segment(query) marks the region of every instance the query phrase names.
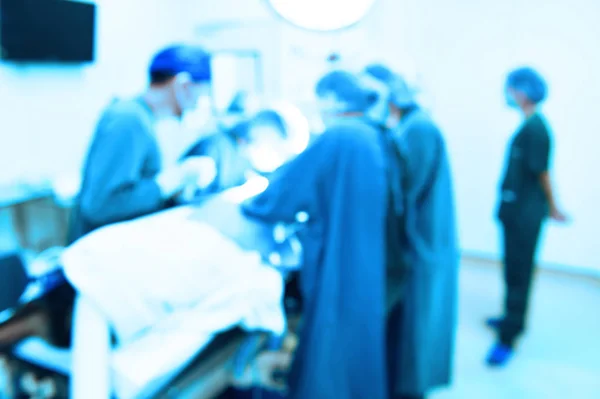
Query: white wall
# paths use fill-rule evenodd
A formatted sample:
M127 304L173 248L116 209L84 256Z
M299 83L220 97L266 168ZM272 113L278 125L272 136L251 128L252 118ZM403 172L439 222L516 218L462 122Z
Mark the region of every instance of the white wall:
M501 173L506 143L518 123L518 116L508 111L503 103L502 86L505 73L511 68L524 64L535 66L547 77L550 85L550 98L544 110L554 131L555 153L553 174L560 202L573 218L573 223L567 227L549 226L542 250L542 260L547 263L585 267L600 272L600 254L596 245L600 215L596 205L600 199L600 188L595 182L594 172L600 168L600 160L596 155L599 144L600 120L595 109L600 102L600 54L597 49L600 42L600 27L596 20L600 12L600 3L594 0L575 0L567 2L559 0L509 0L501 2L473 0L458 2L445 2L441 0L381 0L372 28L378 31L376 45L379 50L394 54L410 55L419 71L433 101L433 112L447 134L455 175L462 247L465 251L498 257L497 227L493 221L497 183Z
M143 89L147 82L146 69L152 53L162 46L172 42L191 38L190 26L180 23L187 11L186 0L130 0L124 1L98 0L97 61L89 66L38 65L22 66L0 63L0 165L0 184L14 180L33 179L65 173L77 173L80 169L84 155L101 108L116 94L133 94ZM5 248L15 245L10 232L10 219L7 212L0 212L0 247Z

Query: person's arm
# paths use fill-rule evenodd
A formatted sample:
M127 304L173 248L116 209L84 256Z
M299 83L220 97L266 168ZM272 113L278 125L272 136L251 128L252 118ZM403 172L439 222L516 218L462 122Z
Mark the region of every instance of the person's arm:
M555 198L555 194L549 172L549 163L551 151L551 142L549 134L545 131L541 130L533 130L529 132L528 146L526 156L526 163L531 173L538 177L541 186L543 190L550 208L550 217L558 221L565 221L566 217L558 208Z
M555 209L556 205L554 197L554 192L549 174L546 170L539 175L539 179L547 200L550 207L550 209Z
M214 194L229 187L222 187L221 176L222 172L221 167L222 162L221 155L222 150L220 147L219 133L214 133L213 135L199 139L182 157L181 161L194 157L208 157L214 161L215 169L215 173L211 183L202 188L198 188L196 195L200 194L203 195Z
M335 150L331 137L337 133L325 132L310 146L295 158L282 166L269 177L269 185L263 192L242 205L243 212L248 216L258 218L268 223L282 222L289 223L294 223L298 212L307 212L312 219L314 215L316 200L315 195L320 175L326 174L329 160Z
M122 116L108 122L98 130L87 164L86 173L84 177L84 189L81 194L80 205L83 216L90 222L99 226L126 220L151 213L160 210L164 204L163 195L154 177L142 177L141 173L149 150L149 141L146 130L141 121L134 117Z

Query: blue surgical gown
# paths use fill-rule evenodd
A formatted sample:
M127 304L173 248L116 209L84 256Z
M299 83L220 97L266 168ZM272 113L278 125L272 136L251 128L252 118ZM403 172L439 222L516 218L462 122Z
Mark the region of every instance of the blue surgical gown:
M404 189L404 216L407 242L403 246L409 269L405 282L402 310L391 315L390 355L393 364L390 377L391 388L396 395L422 395L435 388L449 384L451 379L457 314L458 248L452 178L445 142L441 132L426 113L418 108L405 117L400 127L394 133L394 139L404 155L406 168L403 172L407 180Z
M385 365L385 221L387 205L387 193L384 158L378 130L359 120L348 120L328 129L303 153L275 173L266 191L245 206L245 213L272 223L279 221L292 223L298 212L307 212L310 218L306 229L299 235L303 243L305 256L300 275L301 292L304 304L303 324L298 347L290 376L290 399L387 399L387 377Z

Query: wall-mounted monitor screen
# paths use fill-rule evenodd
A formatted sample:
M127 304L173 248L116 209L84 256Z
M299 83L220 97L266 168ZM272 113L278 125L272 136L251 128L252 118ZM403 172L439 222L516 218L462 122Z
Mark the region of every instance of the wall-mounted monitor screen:
M4 61L23 62L54 62L75 63L90 62L94 60L95 44L96 4L64 0L0 0L0 45L1 57Z

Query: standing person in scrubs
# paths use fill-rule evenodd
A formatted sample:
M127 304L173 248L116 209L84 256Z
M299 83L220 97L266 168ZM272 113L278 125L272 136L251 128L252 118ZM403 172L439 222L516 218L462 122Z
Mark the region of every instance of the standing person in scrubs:
M185 112L194 109L201 95L208 95L211 80L210 55L201 48L179 45L160 50L153 58L149 67L150 85L146 92L133 99L114 101L103 113L99 120L85 164L82 186L70 236L71 242L90 232L105 225L128 220L162 210L190 183L201 178L211 181L214 177L214 162L206 157L189 158L179 164L163 168L160 149L156 137L155 125L159 119L174 117L181 118Z
M193 109L201 96L208 92L211 79L210 55L202 49L193 46L177 45L160 50L153 58L149 68L150 86L144 93L133 99L113 101L103 112L97 125L85 163L81 190L74 211L69 240L71 243L88 233L109 224L121 222L162 210L174 203L174 199L189 185L202 184L207 185L214 179L215 171L214 161L206 157L192 157L176 165L163 167L160 150L156 136L155 125L159 119L174 117L181 118L185 112ZM67 347L70 343L70 311L75 297L73 289L69 284L63 284L46 297L54 344Z
M524 118L524 122L515 134L508 148L507 164L501 184L498 217L502 226L504 246L504 274L506 291L503 317L488 320L487 324L497 332L498 341L492 348L487 357L487 363L492 366L503 366L512 356L515 342L524 330L534 268L536 251L543 223L548 216L557 222L565 222L567 218L557 205L554 191L549 174L552 142L549 130L539 110L539 105L547 98L547 85L541 76L532 68L524 67L512 71L508 76L505 88L506 101L509 106L521 112Z
M304 252L304 260L300 273L300 288L303 304L302 325L299 332L299 342L289 376L289 399L387 399L385 360L385 308L386 217L388 198L385 163L379 130L365 118L365 113L377 100L377 94L363 88L353 74L342 71L332 71L320 80L316 88L327 129L302 153L270 175L268 188L244 206L245 215L267 222L294 222L299 212L305 212L309 218L305 228L298 233Z
M365 73L386 84L390 90L389 113L387 125L399 151L403 154L401 191L404 207L403 221L404 237L397 244L405 255L408 271L403 283L395 288L402 291L401 300L388 315L387 338L389 397L393 399L423 399L433 389L449 385L451 381L457 319L459 257L452 176L444 136L429 115L419 107L412 91L403 79L383 65L370 65L365 69Z

